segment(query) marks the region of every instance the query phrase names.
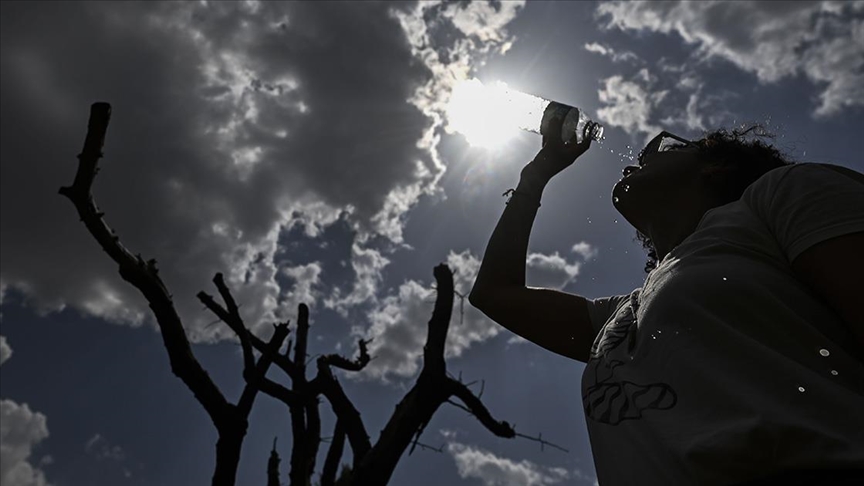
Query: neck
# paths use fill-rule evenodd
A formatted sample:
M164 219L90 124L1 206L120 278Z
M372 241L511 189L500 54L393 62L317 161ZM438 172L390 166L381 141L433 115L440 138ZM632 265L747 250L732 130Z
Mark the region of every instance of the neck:
M692 205L689 210L668 211L658 218L654 218L651 226L646 233L650 238L656 252L658 260L662 260L668 253L694 232L703 215L714 206L706 204Z

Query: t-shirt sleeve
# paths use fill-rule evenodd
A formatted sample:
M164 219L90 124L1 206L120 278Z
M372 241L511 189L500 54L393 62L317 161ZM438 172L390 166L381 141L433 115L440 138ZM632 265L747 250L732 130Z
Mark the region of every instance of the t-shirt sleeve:
M615 314L618 308L624 300L629 298L629 295L617 295L593 299L586 299L587 303L588 312L592 327L597 333L602 328L613 314Z
M802 163L770 170L747 188L741 198L767 226L790 262L811 246L829 239L851 233L864 231L864 175L848 168L828 164Z

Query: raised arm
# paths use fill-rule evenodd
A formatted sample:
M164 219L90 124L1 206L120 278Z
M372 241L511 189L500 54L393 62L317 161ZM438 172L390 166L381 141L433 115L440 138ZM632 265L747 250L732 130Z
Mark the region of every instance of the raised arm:
M591 345L595 336L588 314L586 298L552 289L532 288L526 287L525 268L529 238L544 187L552 177L569 166L591 146L590 125L585 127L586 135L582 144L563 145L557 137L544 137L543 147L537 155L521 172L521 178L489 240L479 272L469 297L469 302L494 321L513 332L555 353L587 363ZM550 133L560 133L560 119L550 125Z

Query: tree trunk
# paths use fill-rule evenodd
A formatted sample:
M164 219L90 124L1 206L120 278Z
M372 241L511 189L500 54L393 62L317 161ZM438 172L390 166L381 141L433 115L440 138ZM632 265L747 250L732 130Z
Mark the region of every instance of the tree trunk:
M219 428L219 437L216 446L216 465L212 481L212 486L234 486L243 442L246 434L245 419L242 425L237 425L233 424Z

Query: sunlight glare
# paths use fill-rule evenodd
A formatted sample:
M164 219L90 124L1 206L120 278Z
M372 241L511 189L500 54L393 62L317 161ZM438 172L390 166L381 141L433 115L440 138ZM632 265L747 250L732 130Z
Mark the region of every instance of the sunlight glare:
M544 110L550 101L511 89L504 82L498 81L491 86L484 86L480 80L474 78L462 82L455 86L447 107L448 133L457 132L463 134L471 146L489 149L500 149L522 129L533 131L539 133L540 123Z

